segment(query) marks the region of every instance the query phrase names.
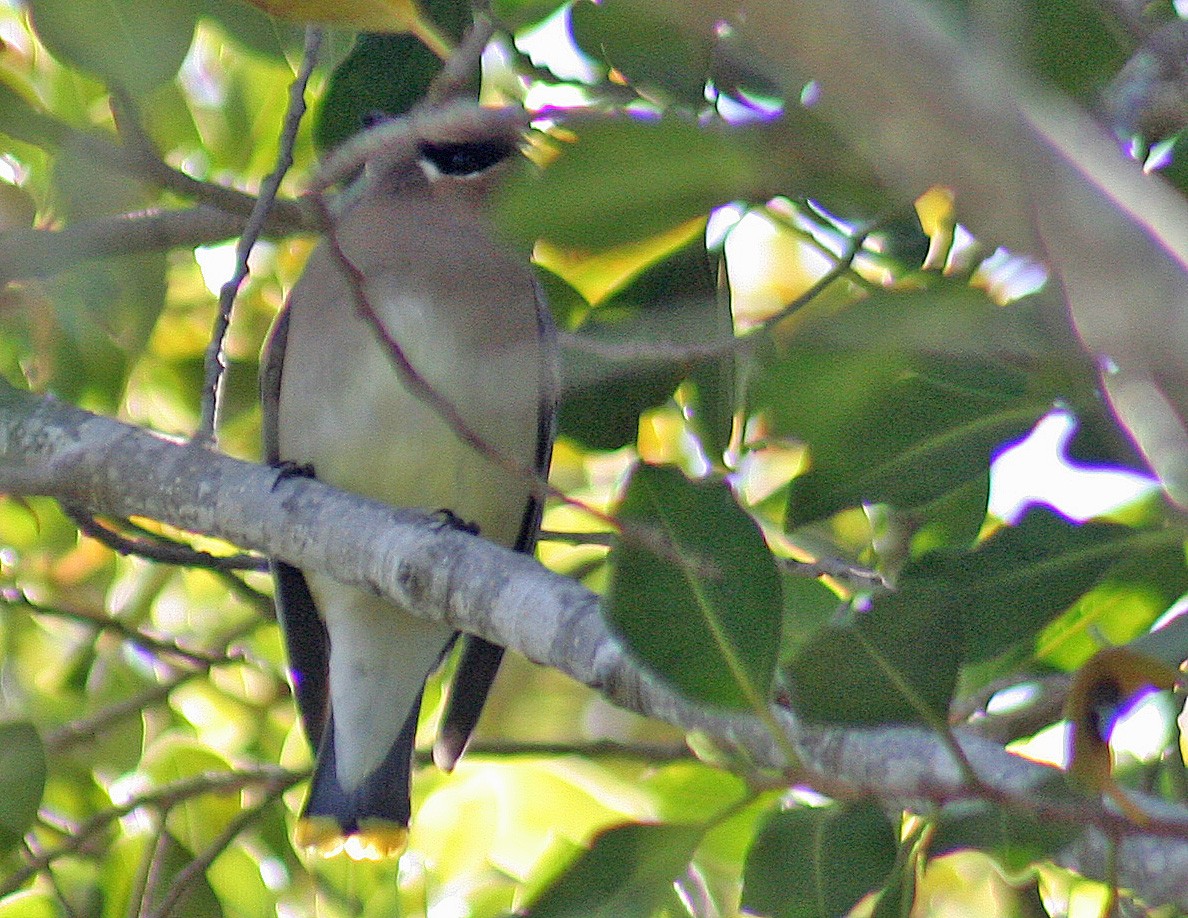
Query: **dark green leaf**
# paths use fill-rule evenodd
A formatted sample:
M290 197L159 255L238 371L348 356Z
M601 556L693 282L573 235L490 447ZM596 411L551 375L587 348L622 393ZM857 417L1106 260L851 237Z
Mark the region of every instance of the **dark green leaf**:
M710 68L711 50L709 36L683 32L671 17L666 17L648 0L604 0L600 3L578 0L571 10L572 33L575 43L584 53L616 70L644 95L700 108L705 105L705 87Z
M684 348L702 346L715 340L729 340L730 325L724 325L702 235L641 273L628 285L591 311L576 332L593 346L567 346L563 355L563 397L559 415L559 431L585 445L602 449L614 449L636 440L640 412L664 403L690 371L698 381L698 416L708 433L724 440L719 402L730 399L726 390L732 378L732 358L728 356L691 367L689 361L665 354L648 356L649 348L680 354ZM598 346L622 351L623 357L599 354Z
M40 39L60 61L92 75L109 84L121 86L135 95L148 92L174 77L188 51L197 19L195 7L187 0L160 0L151 4L133 0L28 0L31 21Z
M45 148L53 149L62 143L68 132L67 126L44 112L31 100L26 98L0 77L0 131L16 139Z
M812 469L791 483L787 525L798 526L866 502L884 502L912 509L985 479L993 450L1004 441L1022 436L1048 409L1057 392L1040 375L1024 373L1024 367L1050 360L1035 310L1023 303L1001 308L964 284L949 283L918 293L877 293L834 315L807 316L778 360L768 365L752 391L753 407L764 409L776 433L795 436L810 446Z
M897 722L933 723L944 718L953 692L960 661L960 633L947 608L938 603L920 603L899 593L879 596L870 612L857 612L849 623L825 628L809 639L786 669L793 705L801 715L817 721L869 725Z
M772 814L761 830L746 860L742 904L745 909L777 918L832 918L847 914L862 897L883 887L896 862L897 845L895 831L876 802L865 802L852 805L836 804L819 808L797 808Z
M1041 860L1049 859L1073 841L1077 834L1077 826L1048 819L1041 819L1026 811L1006 809L981 802L974 802L949 806L938 821L929 845L930 856L940 856L960 849L974 849L990 854L1009 872L1016 873ZM1062 774L1054 771L1048 794L1057 794L1068 805L1076 806Z
M405 34L364 33L359 35L349 56L335 68L316 113L314 140L324 151L333 148L364 128L368 117L378 113L397 115L405 113L423 97L430 84L442 67L442 61L415 37ZM433 23L456 42L471 22L471 4L450 0L422 0L420 5Z
M20 721L0 723L0 788L4 789L0 797L0 853L5 853L17 846L35 821L44 789L47 772L45 753L40 737L31 723Z
M732 351L724 350L721 357L698 362L690 377L693 389L686 414L711 462L720 462L729 445L738 406L735 357ZM731 341L734 331L725 264L718 258L716 299L706 301L714 306L704 317L704 344L716 341ZM707 280L715 283L711 274Z
M1028 64L1066 92L1084 102L1096 101L1096 96L1111 75L1115 74L1125 62L1128 52L1119 40L1121 32L1100 5L1089 0L1064 0L1058 3L1033 0L1025 6L1028 26L1019 33L1021 49Z
M612 551L613 572L607 602L609 621L641 660L690 697L698 701L733 707L752 707L767 701L779 647L781 620L781 585L774 561L755 522L739 507L726 483L718 481L691 482L675 468L638 466L631 477L618 516L630 528Z
M497 21L510 30L517 30L544 20L565 5L566 0L492 0L491 11Z
M529 918L651 918L656 907L672 894L673 883L684 871L704 833L701 827L645 825L627 825L609 830L598 836L593 845L528 911Z
M1038 509L1029 512L1018 526L1004 529L973 552L939 551L926 555L903 571L899 595L919 605L935 605L961 634L965 662L982 661L1032 636L1106 575L1116 563L1128 558L1139 567L1169 558L1182 571L1182 540L1165 533L1146 533L1111 524L1076 525L1047 511Z
M781 662L785 662L814 634L837 614L842 603L840 597L820 580L793 574L783 574L784 611Z
M406 112L422 97L441 66L441 61L417 39L407 34L364 34L359 36L354 50L333 74L317 111L314 136L319 148L326 150L333 148L364 128L367 117L377 112L396 115Z

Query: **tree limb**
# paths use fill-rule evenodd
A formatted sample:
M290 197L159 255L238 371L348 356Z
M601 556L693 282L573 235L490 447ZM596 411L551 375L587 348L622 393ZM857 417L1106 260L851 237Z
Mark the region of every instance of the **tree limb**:
M801 759L799 767L782 759L780 745L757 716L706 709L684 700L639 668L606 626L596 594L524 557L448 526L423 513L397 510L333 489L313 479L279 475L277 471L167 439L0 383L0 489L12 494L48 496L85 506L102 515L151 517L183 529L205 533L387 595L414 612L514 648L533 661L563 671L626 708L711 737L763 768L779 770L789 783L812 783L836 793L872 794L892 805L930 813L948 804L978 799L939 735L921 728L838 729L811 726L777 705L772 712ZM1063 853L1061 861L1090 876L1107 876L1107 836L1119 839L1119 881L1147 901L1188 907L1188 811L1163 801L1135 794L1152 819L1141 827L1092 799L1045 796L1042 787L1054 770L1006 753L999 745L959 729L959 744L995 803L1042 820L1060 820L1086 827L1080 841Z
M89 259L155 252L214 243L237 236L243 229L244 217L207 206L199 206L191 209L149 211L145 213L111 216L76 222L58 230L38 229L19 229L3 234L3 244L0 248L0 286L15 280L49 277ZM302 229L316 231L313 217L299 219L294 207L272 213L265 225L265 235L286 235Z

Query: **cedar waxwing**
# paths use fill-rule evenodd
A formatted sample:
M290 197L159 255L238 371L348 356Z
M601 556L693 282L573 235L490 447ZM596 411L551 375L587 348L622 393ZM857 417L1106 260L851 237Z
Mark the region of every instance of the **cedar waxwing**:
M517 156L523 121L480 109L470 120L449 124L414 119L402 137L372 155L334 220L334 246L324 242L313 251L270 335L262 372L265 453L269 462L307 469L321 481L395 506L449 511L494 542L531 553L542 508L528 470L547 474L556 402L555 333L527 257L497 242L482 209L486 190ZM423 685L457 637L448 624L419 619L381 597L275 561L276 596L299 710L317 759L297 837L298 844L367 859L404 850L410 813L410 770ZM467 636L435 751L437 763L451 768L470 736L500 661L503 648ZM415 371L460 414L466 426L506 460L502 466L463 441L449 422L408 388L387 344L357 307L359 279L365 299Z

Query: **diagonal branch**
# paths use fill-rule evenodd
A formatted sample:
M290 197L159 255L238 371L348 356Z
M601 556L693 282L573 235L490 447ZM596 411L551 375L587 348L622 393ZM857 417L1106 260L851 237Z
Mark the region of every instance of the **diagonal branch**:
M563 671L626 708L711 736L763 768L778 770L784 783L809 783L836 793L872 794L894 806L928 811L977 798L942 738L923 728L834 729L809 726L778 705L771 710L803 764L792 768L764 723L755 716L706 709L689 703L639 668L606 627L596 594L526 558L412 511L400 511L338 491L312 479L279 476L276 470L230 458L0 385L0 490L13 494L44 495L87 505L96 513L152 517L182 529L202 532L390 596L410 610L518 650L533 661ZM1093 877L1107 874L1107 837L1121 838L1118 853L1120 880L1150 902L1188 906L1188 812L1144 795L1141 802L1153 818L1141 827L1088 798L1068 803L1042 795L1053 770L1008 754L998 745L965 731L956 731L960 747L978 774L982 797L1046 820L1060 820L1085 827L1081 841L1064 853L1062 861Z

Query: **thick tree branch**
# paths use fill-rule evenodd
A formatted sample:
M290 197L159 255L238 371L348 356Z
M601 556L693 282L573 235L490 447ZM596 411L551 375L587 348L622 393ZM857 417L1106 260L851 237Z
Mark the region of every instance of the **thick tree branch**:
M603 620L597 595L525 558L416 512L396 510L337 491L313 479L279 476L275 470L244 462L0 385L0 490L15 494L46 495L115 516L148 516L180 528L209 534L391 596L412 610L516 649L532 660L565 672L626 708L711 736L761 767L782 771L785 780L811 782L834 793L876 794L890 804L926 811L975 797L940 736L919 728L825 729L803 724L779 706L773 713L802 760L798 768L782 760L779 745L757 716L705 710L677 696L634 665ZM960 744L994 802L1043 820L1060 820L1089 827L1063 860L1090 876L1106 876L1105 837L1119 838L1120 881L1151 903L1173 902L1188 909L1188 812L1164 802L1136 794L1153 819L1143 828L1089 799L1045 796L1042 786L1054 776L1052 770L1006 753L1000 746L964 731L958 733Z

